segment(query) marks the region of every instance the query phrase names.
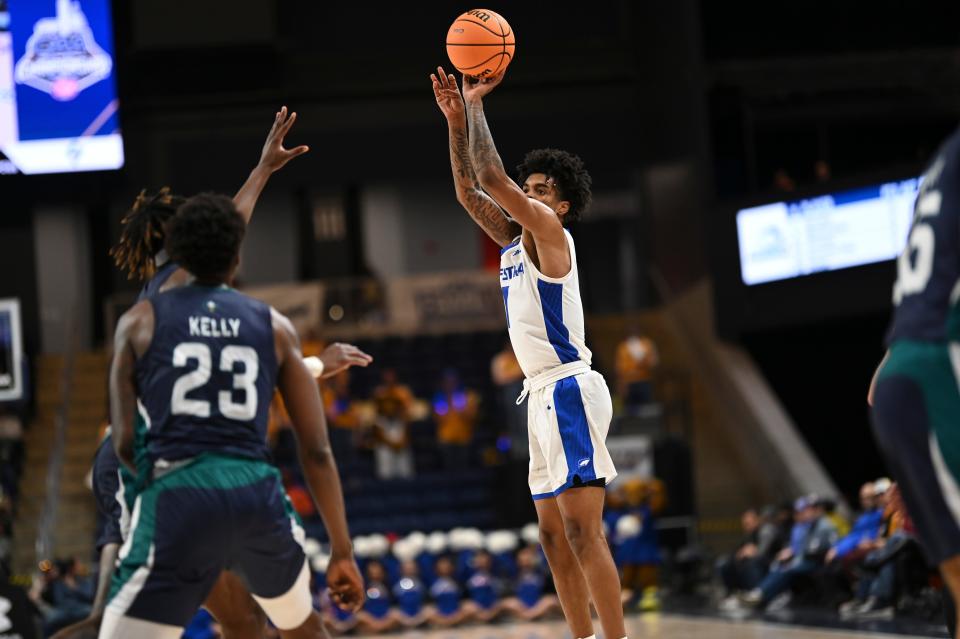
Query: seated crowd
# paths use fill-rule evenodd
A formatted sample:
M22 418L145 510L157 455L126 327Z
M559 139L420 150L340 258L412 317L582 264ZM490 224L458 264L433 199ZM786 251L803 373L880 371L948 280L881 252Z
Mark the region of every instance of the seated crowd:
M768 508L760 512L749 510L742 515L744 537L734 552L718 560L717 570L726 596L721 607L727 611L778 607L791 596L791 601L826 606L836 606L842 617L860 619L891 618L897 611L930 587L930 573L915 539L913 525L896 484L885 478L863 484L859 494L861 512L851 525L837 513L835 503L815 496L798 498L792 507Z

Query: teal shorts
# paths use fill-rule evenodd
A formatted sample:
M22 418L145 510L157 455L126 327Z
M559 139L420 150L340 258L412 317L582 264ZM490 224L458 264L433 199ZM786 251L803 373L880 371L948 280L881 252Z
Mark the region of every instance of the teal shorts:
M265 461L210 455L204 455L149 481L138 494L133 507L131 531L121 550L119 565L113 576L108 607L116 614L167 625L185 626L205 600L223 570L228 569L238 575L254 596L272 599L286 593L294 586L305 564L303 529L286 496L279 472Z
M918 536L930 561L937 564L960 554L960 427L960 390L957 371L960 364L960 345L940 342L898 341L891 346L888 357L878 374L872 413L873 430L882 453L899 485L908 511L916 526Z

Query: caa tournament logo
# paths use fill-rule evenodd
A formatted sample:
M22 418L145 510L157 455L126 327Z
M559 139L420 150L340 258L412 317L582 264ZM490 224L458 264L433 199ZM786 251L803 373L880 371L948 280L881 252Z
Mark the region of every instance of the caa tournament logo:
M78 0L56 0L56 17L41 19L35 25L33 34L27 42L25 54L15 65L15 81L45 92L60 101L73 100L83 90L109 76L112 69L112 59L97 44Z

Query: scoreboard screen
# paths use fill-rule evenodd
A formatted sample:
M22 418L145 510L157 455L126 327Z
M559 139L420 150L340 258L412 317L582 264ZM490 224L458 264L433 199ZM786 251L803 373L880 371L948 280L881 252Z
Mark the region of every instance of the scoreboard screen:
M740 210L736 217L742 283L748 286L896 259L904 247L920 182L919 177L860 188L847 190L799 200L775 202Z
M0 174L43 174L120 169L124 162L116 84L110 0L0 0Z

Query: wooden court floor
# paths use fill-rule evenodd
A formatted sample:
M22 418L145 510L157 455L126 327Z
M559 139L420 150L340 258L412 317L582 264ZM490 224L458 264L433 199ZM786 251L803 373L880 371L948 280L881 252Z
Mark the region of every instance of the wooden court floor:
M709 619L698 619L665 615L632 616L626 621L629 639L869 639L889 639L908 636L838 630L830 630L796 627L760 622L733 622ZM421 630L385 636L409 639L570 639L570 635L563 623L551 621L539 623L519 624L503 624L488 626L473 626L443 630ZM362 639L372 639L371 635L363 635Z

